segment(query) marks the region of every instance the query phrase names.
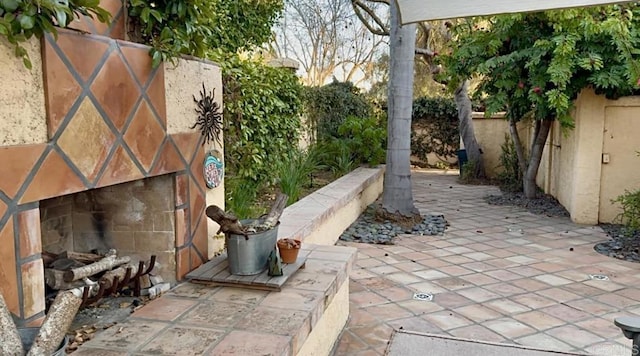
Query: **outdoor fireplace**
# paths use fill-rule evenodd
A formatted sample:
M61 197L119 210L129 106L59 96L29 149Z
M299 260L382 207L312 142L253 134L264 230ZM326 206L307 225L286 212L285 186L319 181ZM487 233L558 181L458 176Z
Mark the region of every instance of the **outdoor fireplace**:
M58 254L71 251L85 253L96 252L103 254L110 249L115 249L118 255L130 257L135 265L139 261L149 261L154 254L157 258L153 272L167 282L176 283L175 234L175 209L173 175L163 175L81 192L40 201L40 212L42 247L43 252Z
M45 311L44 253L65 251L86 252L93 249L116 248L119 254L147 260L155 253L158 264L153 271L167 281L180 281L189 272L208 260L208 222L203 211L208 204L224 205L224 186L208 189L202 174L207 150L221 149L205 142L201 133L192 128L197 119L195 97L205 88L222 92L219 67L209 62L179 59L175 65L152 67L148 47L123 40L121 1L102 0L108 3L115 21L111 25L99 27L99 36L60 29L57 41L46 35L41 42L34 39L25 44L34 65L29 71L9 52L0 54L3 63L9 63L0 68L0 75L10 81L0 86L0 98L5 102L22 104L18 106L0 106L0 197L0 289L19 326L40 325Z

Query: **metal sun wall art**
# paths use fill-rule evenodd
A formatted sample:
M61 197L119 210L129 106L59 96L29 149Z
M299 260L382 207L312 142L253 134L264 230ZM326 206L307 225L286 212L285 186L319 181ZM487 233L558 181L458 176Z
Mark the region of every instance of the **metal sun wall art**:
M223 128L223 119L220 105L214 100L215 89L207 93L204 83L202 85L202 90L200 93L201 98L197 100L194 94L193 99L197 105L195 110L198 115L196 123L191 127L192 129L199 127L201 133L204 138L203 145L214 140L221 146L220 134Z

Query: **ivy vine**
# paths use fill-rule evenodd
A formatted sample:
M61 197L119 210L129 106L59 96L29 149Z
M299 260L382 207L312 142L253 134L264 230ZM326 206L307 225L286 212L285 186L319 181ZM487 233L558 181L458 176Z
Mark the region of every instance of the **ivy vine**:
M20 44L35 36L40 38L46 33L50 33L57 39L57 27L67 27L75 17L86 16L95 17L101 22L109 22L111 18L109 12L99 6L99 0L0 0L0 35L5 36L8 42L14 46L16 56L22 59L25 67L32 69L32 64L26 49Z

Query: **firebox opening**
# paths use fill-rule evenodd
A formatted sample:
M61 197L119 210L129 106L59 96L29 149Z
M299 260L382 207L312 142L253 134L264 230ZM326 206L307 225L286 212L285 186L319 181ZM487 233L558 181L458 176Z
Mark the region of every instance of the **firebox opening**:
M135 265L140 261L148 262L153 254L158 258L152 273L161 276L164 281L174 284L176 280L174 175L162 175L102 188L90 190L40 201L42 249L44 253L59 254L67 251L72 252L105 254L109 249L116 249L118 257L129 256Z

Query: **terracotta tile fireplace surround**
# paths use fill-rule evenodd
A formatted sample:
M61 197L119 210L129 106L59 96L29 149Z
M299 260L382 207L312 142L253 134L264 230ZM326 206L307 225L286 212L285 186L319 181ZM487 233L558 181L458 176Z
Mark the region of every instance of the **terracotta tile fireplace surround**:
M46 141L26 143L0 139L0 289L19 325L39 325L45 310L44 268L40 253L47 251L56 253L68 250L87 252L94 248L114 248L135 258L148 259L151 254L158 254L158 272L166 279L175 282L208 259L207 221L204 213L208 192L201 172L206 150L200 134L189 127L196 119L192 92L180 93L175 105L169 98L177 96L168 92L180 89L180 84L166 79L169 63L152 70L147 47L122 40L124 23L120 1L104 2L115 17L111 26L83 23L79 26L96 34L87 35L71 31L60 31L58 41L46 36L41 43L43 90L46 116L24 118L27 125L45 127ZM218 68L214 66L210 87L218 85ZM175 107L183 106L190 116L177 114ZM203 78L195 85L201 89ZM0 124L5 119L0 111Z

